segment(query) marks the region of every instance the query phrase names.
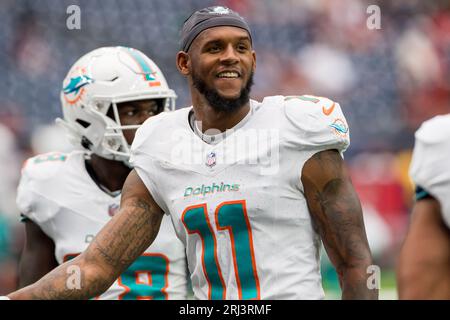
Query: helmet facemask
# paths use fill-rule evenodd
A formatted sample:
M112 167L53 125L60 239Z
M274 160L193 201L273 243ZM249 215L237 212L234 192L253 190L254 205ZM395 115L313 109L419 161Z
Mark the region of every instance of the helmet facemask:
M106 150L108 159L111 159L121 161L129 166L128 160L129 158L131 146L128 142L124 133L124 131L131 130L136 130L143 124L128 125L122 124L119 111L120 103L112 102L107 110L106 115L106 122L107 124L106 129L102 143L102 149ZM167 110L166 105L168 98L160 98L158 99L147 99L150 100L155 100L157 104L155 115ZM130 101L123 101L122 103Z

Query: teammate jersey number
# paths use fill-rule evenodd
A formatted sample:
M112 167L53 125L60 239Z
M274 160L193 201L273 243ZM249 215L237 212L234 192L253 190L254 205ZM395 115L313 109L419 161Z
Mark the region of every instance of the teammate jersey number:
M121 276L117 279L118 285L125 290L118 297L119 300L167 300L168 298L166 291L168 284L169 262L168 258L164 255L161 254L145 253L143 255L137 258ZM64 257L64 262L65 262L74 258L79 254L69 254ZM94 298L98 299L99 297Z
M228 232L231 243L234 270L237 282L239 299L260 299L260 290L258 277L256 267L251 229L246 209L246 203L244 199L237 201L223 202L215 208L214 222L218 232ZM202 265L204 274L209 286L208 299L226 299L226 287L217 257L217 245L216 236L208 217L206 203L187 207L182 214L182 221L186 228L188 234L198 234L202 242Z

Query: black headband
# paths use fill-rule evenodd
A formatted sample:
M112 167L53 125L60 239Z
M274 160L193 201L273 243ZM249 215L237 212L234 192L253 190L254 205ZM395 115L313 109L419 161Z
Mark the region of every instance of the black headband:
M243 18L237 13L225 7L217 6L202 9L195 12L186 20L181 31L181 50L187 52L195 38L206 29L219 26L230 26L242 28L247 31L251 39L251 34L249 26Z

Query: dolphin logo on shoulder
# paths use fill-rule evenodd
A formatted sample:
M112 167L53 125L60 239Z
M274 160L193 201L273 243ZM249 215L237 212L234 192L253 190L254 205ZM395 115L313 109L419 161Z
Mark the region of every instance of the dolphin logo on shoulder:
M342 137L347 137L348 135L349 130L348 126L345 121L339 118L338 118L334 120L334 121L330 126L333 130L336 135Z

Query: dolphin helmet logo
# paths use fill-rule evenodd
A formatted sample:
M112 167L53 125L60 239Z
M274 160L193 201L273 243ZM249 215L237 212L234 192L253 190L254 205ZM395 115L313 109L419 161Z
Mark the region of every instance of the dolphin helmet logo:
M63 91L66 95L72 93L78 94L79 90L84 86L88 84L93 82L93 79L86 75L81 75L83 76L78 76L74 78L70 78L70 82L67 86L63 88Z
M65 86L63 88L64 97L68 103L73 104L77 102L81 97L81 96L84 91L83 87L88 84L92 83L95 81L93 79L86 75L79 75L81 76L71 77L69 83ZM71 99L66 96L74 94L74 97Z

